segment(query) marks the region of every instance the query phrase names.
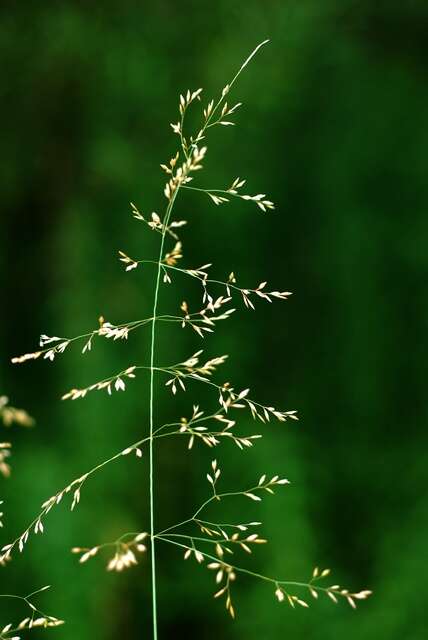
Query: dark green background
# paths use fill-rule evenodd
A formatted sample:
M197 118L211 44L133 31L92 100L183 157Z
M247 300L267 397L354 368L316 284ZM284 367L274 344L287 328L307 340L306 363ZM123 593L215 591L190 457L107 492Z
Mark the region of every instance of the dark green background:
M204 345L209 355L231 353L223 374L239 387L250 385L254 397L285 409L299 409L301 423L262 427L266 437L249 453L224 445L215 452L223 468L224 488L246 485L262 472L286 474L293 485L261 504L236 502L233 514L263 520L270 545L244 561L257 570L281 577L306 578L315 564L333 568L335 580L351 588L372 588L376 595L354 612L345 603L316 602L311 609L294 611L275 602L271 588L242 578L236 588L237 622L231 623L219 602L212 601L213 575L172 549L159 547L159 603L161 638L271 638L419 640L426 637L426 538L428 529L426 432L427 214L428 189L426 180L428 11L426 1L315 0L184 2L3 2L0 29L2 70L1 95L1 390L37 418L36 430L14 430L13 477L0 485L7 518L1 537L6 543L26 526L42 501L79 474L147 432L148 379L141 374L124 395L96 395L72 404L58 400L69 387L86 385L130 364L148 362L148 332L143 328L125 344L101 344L85 358L74 348L56 361L12 367L10 357L36 348L39 333L70 336L92 329L101 313L112 323L150 315L154 272L149 268L126 275L114 255L119 248L142 258L154 256L154 237L130 216L128 201L132 200L146 213L165 207L159 165L174 154L176 141L168 124L177 120L177 94L203 85L206 97L215 96L252 48L267 36L272 40L246 71L232 95L245 105L236 117L240 127L213 129L204 174L197 177L204 186L227 186L237 175L247 178L250 193L267 192L278 205L269 215L239 201L220 207L189 193L180 198L176 215L190 220L183 234L186 265L214 262L213 273L222 278L233 269L245 285L265 280L295 293L288 303L259 304L257 314L242 309ZM89 482L73 515L64 504L47 517L45 535L31 540L24 555L1 571L1 591L24 593L48 583L54 588L38 598L42 607L68 621L50 636L67 640L150 638L149 563L119 575L106 574L100 557L80 567L69 547L109 541L124 531L148 529L146 452L142 461L122 460ZM212 453L199 447L189 456L181 439L157 447L157 519L160 527L187 516L207 493L205 475ZM162 363L175 361L200 348L200 340L186 331L161 327L158 357ZM157 419L176 419L198 399L208 408L216 400L195 387L175 402L159 387ZM161 309L174 310L183 298L194 300L193 283L177 277L172 288L162 291ZM1 622L8 623L12 612L2 601ZM260 429L243 418L242 432Z

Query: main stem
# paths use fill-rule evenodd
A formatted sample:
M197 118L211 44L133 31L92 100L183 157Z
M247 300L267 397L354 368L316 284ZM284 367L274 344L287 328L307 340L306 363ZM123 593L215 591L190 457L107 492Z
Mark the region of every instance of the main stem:
M155 370L154 365L155 352L156 320L161 274L161 266L164 249L166 230L179 187L177 187L167 207L164 220L158 260L152 317L151 336L150 363L150 397L149 420L150 431L149 450L149 482L150 504L150 524L151 546L151 565L152 587L152 606L153 628L153 640L158 640L157 623L157 607L156 584L156 568L154 514L154 453L153 449L154 433L154 374Z
M150 489L150 524L151 546L152 586L153 637L153 640L158 640L157 625L156 573L155 556L154 504L154 457L153 453L154 427L154 362L156 327L156 318L158 302L162 262L166 231L177 194L181 185L177 183L177 186L166 209L163 225L157 269L156 282L152 317L151 334L150 371L150 415L149 419L150 429L149 454L149 469L150 477L149 481ZM269 41L266 40L259 44L241 66L214 107L210 115L207 119L201 131L202 138L215 113L219 107L244 68L261 47ZM185 157L189 159L189 153L185 148L182 139L182 146ZM190 146L194 149L197 141ZM183 116L181 121L183 124Z

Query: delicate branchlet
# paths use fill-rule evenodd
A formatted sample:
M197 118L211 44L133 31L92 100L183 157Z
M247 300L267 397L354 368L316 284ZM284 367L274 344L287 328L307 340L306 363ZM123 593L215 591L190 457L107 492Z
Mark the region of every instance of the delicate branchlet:
M262 437L260 434L255 434L243 436L231 430L237 422L227 418L223 409L220 409L213 413L206 414L200 410L198 405L194 405L192 417L188 419L182 416L179 433L189 436L188 448L192 449L196 438L209 447L214 447L220 444L221 439L229 439L241 449L253 446L254 441ZM210 423L206 426L202 423ZM218 421L220 425L215 424Z
M33 597L50 588L50 586L46 586L26 596L8 595L0 595L0 598L14 599L22 602L30 611L29 615L16 624L11 622L0 628L0 640L21 640L21 633L31 629L56 627L62 625L64 621L50 615L44 613L33 603Z
M166 386L171 386L172 393L175 395L177 388L177 383L185 392L186 388L184 382L185 378L190 376L198 378L199 377L205 379L213 373L216 369L219 366L225 362L228 356L226 355L221 356L207 360L204 364L199 364L199 357L203 352L203 350L199 350L185 361L169 367L164 368L163 371L167 373L174 373L173 377L166 382Z
M317 599L321 593L327 596L334 602L344 598L354 609L357 601L365 599L372 593L368 590L352 592L337 585L324 586L323 582L330 572L328 569L321 570L315 568L311 577L307 582L285 581L259 574L242 567L231 558L238 549L250 553L255 545L263 544L268 542L257 533L251 533L251 528L261 526L260 522L233 524L218 523L201 519L200 514L211 504L232 497L243 496L257 502L262 499L263 492L274 494L274 487L289 485L288 479L275 476L269 479L264 473L255 485L245 490L239 491L217 492L217 483L221 474L217 460L213 460L207 479L212 488L212 495L200 506L192 517L157 534L156 538L184 549L184 560L193 557L199 565L207 562L207 568L215 571L215 583L221 587L214 593L214 599L224 596L226 609L232 617L236 617L231 595L231 584L235 581L238 574L246 575L272 584L276 599L280 602L286 602L293 608L297 605L306 608L310 606L302 594L296 595L296 590ZM176 533L184 527L193 524L199 528L200 534Z
M0 553L0 564L3 564L11 559L13 551L17 548L19 552L22 552L31 534L41 534L45 531L43 522L44 518L54 506L58 505L67 494L72 494L71 510L73 510L80 500L80 494L82 486L93 471L76 479L63 489L47 500L42 505L42 510L34 520L30 524L22 534L11 543L3 546Z
M92 347L93 341L97 336L115 340L128 338L129 332L147 324L151 321L151 318L133 321L119 325L114 325L108 322L101 316L99 319L99 327L91 331L72 338L61 338L56 336L50 337L43 334L40 338L40 344L41 350L12 358L12 363L20 364L29 360L34 360L42 357L47 360L53 361L58 354L62 354L70 344L79 341L84 341L84 345L82 349L83 354L91 351ZM46 347L47 343L50 346Z
M216 300L210 293L208 289L209 285L220 285L224 288L226 296L221 296L223 303L231 301L234 293L238 293L241 296L245 306L254 310L254 296L258 297L270 303L275 299L280 300L286 300L293 294L288 291L277 291L279 290L268 291L264 290L268 282L261 282L256 288L246 288L237 286L235 273L231 272L227 280L223 281L209 278L208 271L212 264L206 264L194 269L175 268L174 271L179 271L200 281L203 288L203 293L202 300L209 310Z
M228 319L235 312L235 308L230 308L216 315L216 311L229 302L231 298L224 298L221 296L214 301L210 302L199 311L198 312L190 313L188 303L183 301L180 308L183 313L183 318L181 323L182 329L189 325L200 337L204 338L204 333L213 333L217 322Z
M288 291L280 291L276 290L266 291L267 282L262 282L256 287L252 288L248 288L237 286L236 275L232 272L229 274L228 279L223 281L209 277L208 270L212 265L206 264L196 268L181 268L165 262L164 260L160 266L164 274L164 282L171 283L171 277L167 273L168 270L182 273L200 281L203 288L202 302L207 305L207 309L212 309L216 299L208 290L210 285L219 285L225 289L225 295L219 297L223 300L223 304L232 300L233 294L237 293L241 296L245 306L254 310L254 304L255 296L265 300L270 303L275 299L280 300L286 300L293 294ZM157 264L156 262L148 260L135 260L126 256L126 258L132 265L147 264Z
M254 202L264 213L268 210L273 210L275 207L273 202L266 198L266 194L258 194L254 195L242 194L238 190L243 187L247 180L241 180L238 176L232 183L228 189L211 189L192 187L194 186L183 185L185 188L205 193L213 201L215 205L220 205L230 201L231 197Z
M62 396L62 400L70 399L74 400L85 397L88 392L95 390L106 390L109 395L111 395L113 391L125 391L126 387L125 379L131 379L135 378L135 366L131 366L115 375L82 389L74 388Z
M356 600L363 600L369 597L372 592L368 590L353 592L343 588L336 584L329 586L324 586L322 580L326 578L330 573L330 569L319 570L317 566L313 572L310 580L306 583L292 583L276 580L275 583L275 596L279 602L285 602L294 608L296 604L305 608L309 607L308 602L295 594L290 593L290 587L304 589L313 599L317 600L320 594L328 596L335 604L340 599L345 599L352 608L356 608Z
M216 125L230 126L240 103L229 106L226 99L240 74L266 40L252 52L229 83L223 89L217 101L209 100L203 110L200 123L194 133L187 133L185 118L188 108L200 100L202 89L184 92L179 99L179 121L170 125L179 138L179 149L170 160L160 166L167 176L164 192L167 202L165 213L144 215L131 203L133 217L161 235L158 255L153 259L139 259L119 250L119 258L128 273L141 265L153 266L155 273L154 302L151 317L121 324L113 324L100 318L98 327L90 332L70 339L41 335L40 350L12 359L15 364L40 358L52 361L74 341L84 340L83 353L91 351L93 341L99 339L126 340L132 330L146 326L151 330L150 362L142 364L136 364L87 387L71 389L62 399L84 398L92 390L125 391L127 379L133 379L138 369L149 373L150 404L148 435L95 466L43 503L41 512L18 538L1 550L0 565L10 559L14 549L23 550L31 533L43 533L45 515L67 495L71 496L71 510L78 504L83 484L95 473L111 462L135 453L138 458L144 458L142 446L147 442L150 486L150 533L126 533L114 542L87 548L74 547L73 552L80 555L80 563L85 563L103 548L112 547L115 554L108 561L107 570L119 572L136 564L138 555L146 551L145 539L150 541L154 640L157 636L155 546L158 541L174 545L183 551L185 559L193 558L215 572L216 598L224 597L226 609L235 618L235 608L232 603L231 586L238 575L249 576L270 583L277 601L307 607L306 595L316 598L323 593L333 601L343 598L352 606L370 595L370 591L351 592L336 585L323 586L328 571L315 569L310 580L306 582L284 581L259 574L240 566L233 558L240 553L248 554L267 541L254 530L261 522L225 523L208 521L203 513L206 508L232 497L246 499L257 503L278 488L289 484L288 480L278 475L263 474L255 484L244 489L224 492L219 489L223 476L216 458L206 476L211 494L190 517L161 531L155 530L153 443L155 439L172 436L185 437L191 450L196 441L212 448L227 440L241 449L250 447L261 438L260 434L243 435L239 433L238 410L248 410L254 419L263 423L275 420L282 422L298 419L295 410L280 410L269 404L263 404L252 399L248 388L237 390L228 382L219 384L213 380L218 368L226 362L227 354L201 360L202 350L198 350L190 357L177 363L164 366L156 365L156 330L159 322L179 323L182 328L190 327L200 338L210 335L220 321L228 319L235 310L229 306L237 295L248 309L255 309L255 301L287 300L291 292L268 288L265 280L251 288L239 286L234 271L224 281L211 278L209 272L212 265L207 263L193 269L180 266L183 255L183 244L176 231L187 222L173 219L175 199L186 190L205 193L217 206L233 199L255 203L262 212L275 208L273 203L263 192L253 195L243 192L246 181L238 177L225 189L206 189L193 185L207 153L206 140L209 130ZM175 395L179 390L186 391L189 382L203 383L213 390L218 400L215 410L203 410L196 402L189 417L159 426L154 422L154 377L158 374L167 375L166 386ZM158 311L161 283L172 284L172 274L181 274L199 282L202 289L202 302L199 311L191 311L187 302L182 302L179 315L162 314ZM171 237L174 242L169 248L166 243Z
M200 350L185 361L167 368L160 368L162 372L174 374L165 384L170 387L174 395L179 387L184 391L186 390L185 381L191 379L207 384L217 389L219 403L225 413L232 409L249 409L253 418L268 423L272 417L283 423L288 419L298 420L296 410L281 411L272 406L265 406L248 397L249 389L236 392L228 381L220 385L213 382L210 377L217 367L225 362L228 356L226 355L208 360L205 364L199 364L199 357L204 351ZM221 415L216 416L217 420L229 423L233 427L235 423Z
M115 571L119 572L138 564L137 555L147 552L147 547L143 542L148 537L149 533L143 532L138 534L126 534L112 543L107 543L90 548L73 547L72 553L81 554L79 562L84 563L96 555L102 549L114 547L115 552L112 558L108 561L107 568L108 571Z

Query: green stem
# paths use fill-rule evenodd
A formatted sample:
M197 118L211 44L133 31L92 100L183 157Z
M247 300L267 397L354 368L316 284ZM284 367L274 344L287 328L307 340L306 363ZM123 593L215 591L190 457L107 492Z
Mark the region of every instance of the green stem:
M150 520L151 552L152 599L153 633L153 640L157 640L158 636L157 627L157 607L156 584L156 560L154 534L154 454L153 450L154 430L154 368L155 348L156 322L161 272L161 266L164 249L166 230L173 207L175 199L179 190L179 185L173 195L168 205L165 215L159 253L152 317L151 343L150 356L150 397L149 420L150 431L149 450L149 481L150 503Z

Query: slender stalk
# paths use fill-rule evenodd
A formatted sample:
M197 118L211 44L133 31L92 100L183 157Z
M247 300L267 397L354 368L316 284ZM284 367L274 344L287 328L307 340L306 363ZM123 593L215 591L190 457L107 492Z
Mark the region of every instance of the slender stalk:
M154 375L155 369L154 365L155 355L156 333L156 317L158 305L161 271L161 265L163 256L166 232L169 220L179 188L175 190L166 210L159 252L152 316L151 331L150 366L150 396L149 419L150 434L149 447L149 472L150 518L151 554L152 601L153 631L153 640L158 640L157 623L157 604L156 581L156 562L155 543L154 536L155 532L154 519L154 453L153 449L154 433Z
M255 486L245 490L241 491L217 493L211 496L204 502L202 504L191 517L178 523L171 526L157 533L156 535L159 536L166 534L171 535L170 531L183 526L186 524L197 521L197 516L211 503L216 500L220 500L225 497L231 497L245 495L246 493L256 491L262 487L259 485L255 485Z
M238 572L260 579L264 581L278 585L291 586L303 588L307 589L311 588L317 591L328 592L330 589L316 585L311 582L288 581L280 580L254 572L245 568L233 565L233 569ZM173 545L188 550L189 546L158 534L158 539ZM221 562L218 557L214 556L203 551L199 551L206 559L217 562ZM204 540L204 542L212 542L209 540Z

